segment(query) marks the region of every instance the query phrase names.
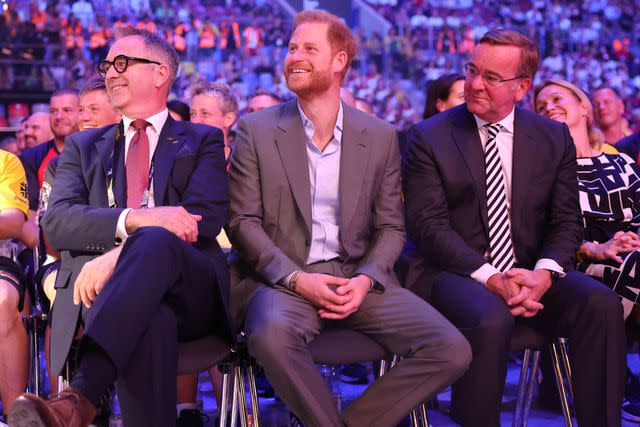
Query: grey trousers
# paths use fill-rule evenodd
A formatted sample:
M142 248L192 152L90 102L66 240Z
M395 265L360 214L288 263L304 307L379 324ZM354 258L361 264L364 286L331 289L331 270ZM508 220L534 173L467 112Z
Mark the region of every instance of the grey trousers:
M264 367L266 375L280 397L307 427L348 426L395 426L419 403L430 398L443 388L454 382L466 371L471 359L470 346L461 333L430 305L409 291L397 286L387 286L383 293L369 292L356 313L341 321L326 321L320 318L315 307L298 295L282 287L274 287L258 284L247 301L242 304L250 354ZM389 351L403 357L402 361L368 387L362 395L340 414L328 388L315 366L307 345L329 324L359 331L369 336ZM308 270L343 277L339 263L328 262L311 265Z

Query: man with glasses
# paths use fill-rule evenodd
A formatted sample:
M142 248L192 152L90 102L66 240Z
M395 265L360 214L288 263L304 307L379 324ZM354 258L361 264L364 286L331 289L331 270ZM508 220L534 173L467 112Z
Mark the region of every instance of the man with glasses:
M473 358L469 371L453 386L452 402L454 418L463 426L499 426L501 399L505 380L510 340L516 323L524 323L552 337L567 337L570 345L577 419L580 426L619 426L625 363L624 334L621 304L609 288L573 269L575 254L582 239L582 223L576 175L576 153L567 126L515 107L529 89L539 63L539 49L531 40L513 30L496 30L484 34L465 68L465 103L412 127L409 132L409 149L403 174L408 234L423 264L421 274L411 273L417 279L407 285L427 300L459 328L471 343Z
M213 335L229 338L228 305L228 272L225 258L215 239L225 219L228 204L226 171L221 131L211 127L176 121L169 117L166 101L178 68L178 55L161 37L147 31L127 28L110 49L107 59L97 69L103 77L113 106L123 115L120 124L85 131L69 137L56 171L56 182L42 224L51 244L62 252L62 264L56 280L57 295L52 314L51 364L54 372L61 372L79 321L84 322L84 332L79 344L78 367L70 387L47 401L26 393L15 402L9 418L11 426L45 425L51 427L87 426L93 419L98 401L108 387L116 380L125 426L175 426L176 379L178 342Z

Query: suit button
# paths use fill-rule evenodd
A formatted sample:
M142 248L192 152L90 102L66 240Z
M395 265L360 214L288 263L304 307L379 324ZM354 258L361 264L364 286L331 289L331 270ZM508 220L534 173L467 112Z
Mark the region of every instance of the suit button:
M486 253L488 248L486 247L488 246L482 245L479 249L482 254Z

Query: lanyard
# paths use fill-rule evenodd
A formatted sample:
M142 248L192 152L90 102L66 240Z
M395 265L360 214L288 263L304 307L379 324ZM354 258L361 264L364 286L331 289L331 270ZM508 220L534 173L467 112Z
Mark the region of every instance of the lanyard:
M109 158L107 176L108 187L107 192L109 208L116 208L117 204L113 190L113 159L114 153L113 150ZM145 208L148 207L151 186L154 173L155 165L155 152L151 162L150 167L147 187L141 197L141 208Z

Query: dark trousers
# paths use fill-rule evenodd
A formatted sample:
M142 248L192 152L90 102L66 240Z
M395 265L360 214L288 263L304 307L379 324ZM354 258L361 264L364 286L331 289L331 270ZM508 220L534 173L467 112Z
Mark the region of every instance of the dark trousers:
M574 385L576 415L580 427L612 427L621 425L620 407L622 402L626 362L625 339L622 310L619 298L606 286L578 272L569 272L566 277L555 282L541 300L545 308L531 319L513 318L503 300L472 279L448 273L441 273L435 278L430 303L461 330L471 344L473 358L469 371L453 386L452 401L453 411L461 426L492 427L500 425L500 408L506 374L510 338L516 322L524 322L550 336L568 338Z
M358 311L343 320L327 322L320 318L315 307L296 294L285 289L260 285L245 306L249 351L265 369L266 375L278 394L290 409L309 427L354 426L395 426L414 407L460 377L469 364L470 350L465 338L443 317L425 302L407 290L396 286L387 286L384 293L368 293ZM405 358L388 373L379 378L340 415L330 392L314 365L308 345L328 324L359 331L371 337L391 352ZM308 266L310 271L344 277L339 262L325 262Z
M215 267L209 258L164 229L156 227L145 227L137 231L127 239L113 274L86 315L84 335L90 338L102 348L116 368L118 377L117 384L124 421L126 426L175 426L176 381L178 350L178 342L197 339L219 329L224 318L224 311L215 288Z

